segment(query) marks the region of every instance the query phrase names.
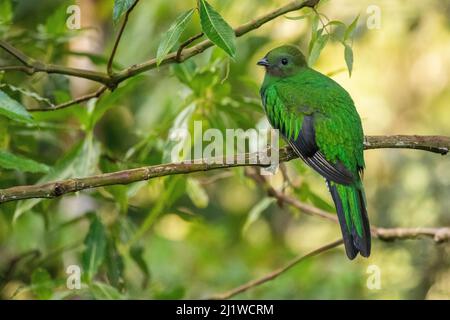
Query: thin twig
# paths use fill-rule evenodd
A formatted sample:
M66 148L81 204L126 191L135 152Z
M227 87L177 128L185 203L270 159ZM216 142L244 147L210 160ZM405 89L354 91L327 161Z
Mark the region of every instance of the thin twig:
M319 248L305 255L301 255L289 262L284 266L277 269L255 280L250 281L244 284L223 293L213 295L213 296L208 299L230 299L232 297L268 282L276 278L290 269L308 258L312 257L338 246L342 244L344 240L340 239ZM432 236L437 243L450 240L450 228L442 228L376 228L377 232L374 236L375 236L384 241L389 241L403 239L414 239L421 236Z
M198 39L202 37L205 34L202 32L189 38L180 45L177 51L176 56L176 61L180 63L181 61L182 63L181 55L183 50L193 42Z
M253 166L266 167L271 164L258 162L262 159L267 159L267 152L249 153L242 155L236 155L232 160L225 157L216 159L202 159L194 161L187 161L179 163L171 163L125 170L81 178L76 178L43 184L34 185L18 186L7 189L0 190L0 203L24 199L37 198L54 198L66 194L88 189L120 184L122 185L168 175L186 174L195 172L246 166ZM404 148L409 147L415 149L420 149L438 153L445 153L450 147L450 137L436 136L414 136L417 140L408 136L386 136L384 139L380 136L373 137L369 136L365 138L369 146L364 146L371 149L376 148ZM279 162L285 162L297 158L297 157L290 147L286 147L279 150ZM315 209L304 207L305 210L315 210Z
M45 112L58 110L66 108L76 104L84 102L94 98L99 98L108 88L109 87L102 85L99 89L94 92L77 98L60 104L49 107L40 108L26 109L30 112Z
M286 265L275 270L258 279L250 281L247 283L225 292L211 296L209 299L217 299L221 300L228 299L238 294L242 293L262 284L270 281L276 278L301 262L307 259L318 255L322 253L338 246L342 244L344 240L339 239L325 245L308 253L309 254L299 256L288 263Z
M128 22L129 16L130 14L136 6L138 4L139 0L135 0L135 1L127 11L124 18L119 31L116 38L112 51L112 52L108 61L107 68L107 72L110 77L113 73L113 64L116 52L118 48L123 33Z

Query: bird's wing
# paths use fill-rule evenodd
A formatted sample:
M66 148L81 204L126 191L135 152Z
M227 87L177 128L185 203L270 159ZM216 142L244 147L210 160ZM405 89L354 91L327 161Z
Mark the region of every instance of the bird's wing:
M262 96L265 110L270 122L274 128L279 129L281 133L301 159L328 180L341 184L348 185L355 182L355 176L339 161L331 162L320 149L316 139L317 135L315 125L315 114L313 109L303 105L297 107L295 112L283 96L280 96L274 87L265 91Z

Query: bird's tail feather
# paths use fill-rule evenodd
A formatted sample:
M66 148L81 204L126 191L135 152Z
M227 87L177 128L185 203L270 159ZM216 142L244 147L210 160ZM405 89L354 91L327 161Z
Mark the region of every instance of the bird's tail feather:
M370 255L371 245L371 240L370 227L368 218L364 191L362 183L351 185L342 185L329 181L327 181L328 186L337 210L338 219L340 224L347 256L350 259L354 259L359 252L362 256L367 257Z

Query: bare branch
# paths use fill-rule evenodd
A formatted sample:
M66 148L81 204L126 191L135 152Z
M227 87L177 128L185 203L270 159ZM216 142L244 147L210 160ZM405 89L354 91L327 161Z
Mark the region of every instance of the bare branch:
M255 280L250 281L247 283L226 292L212 296L210 299L217 299L219 300L228 299L236 295L241 293L272 280L289 270L296 265L305 260L311 257L313 257L338 246L342 244L344 240L339 239L310 252L308 254L299 256L288 263L284 266L271 272L264 276Z
M54 105L50 107L27 109L30 112L44 112L53 111L66 108L76 104L84 102L94 98L99 98L108 88L109 87L102 85L99 89L94 92L77 98L57 105Z
M113 74L113 64L116 52L118 48L123 33L128 22L129 16L130 14L136 6L140 0L136 0L126 12L118 34L114 43L113 49L107 64L107 71L110 76Z
M30 75L39 72L62 74L82 78L102 83L108 86L112 86L115 85L107 74L100 72L82 69L68 67L44 63L44 62L34 60L33 58L29 57L19 50L3 40L0 40L0 47L9 53L23 63L23 66L0 66L0 71L19 71L24 72Z
M225 158L213 162L212 159L206 159L176 163L164 164L138 168L103 174L89 177L77 178L37 185L18 186L6 189L0 190L0 203L24 199L37 198L54 198L67 193L71 193L87 189L119 184L128 184L139 181L148 180L157 177L179 174L186 174L195 172L243 166L253 166L266 167L267 165L257 161L262 158L266 157L266 153L251 153L243 155L244 161L241 163L236 160L241 159L241 155L237 155L231 163ZM387 136L388 143L379 137L373 138L369 136L365 138L370 144L370 148L396 148L402 140L401 149L410 142L411 148L416 149L420 146L429 151L441 153L450 148L450 137L436 136L420 136L420 143L413 143L409 139L405 140L405 136ZM298 157L289 147L279 149L279 158L280 162L289 161ZM315 209L303 207L304 210L313 212Z
M268 282L276 278L289 270L298 264L311 257L316 256L326 251L336 247L342 244L344 240L340 239L325 245L305 255L301 255L289 262L284 266L277 269L255 280L250 281L242 285L228 291L214 295L209 299L229 299L239 294ZM433 237L436 242L441 242L450 240L450 228L394 228L390 229L382 228L376 228L375 236L382 240L389 241L400 239L411 239L423 236Z

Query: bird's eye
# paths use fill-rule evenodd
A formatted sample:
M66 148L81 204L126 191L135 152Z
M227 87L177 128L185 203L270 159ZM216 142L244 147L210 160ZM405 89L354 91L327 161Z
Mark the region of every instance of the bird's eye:
M283 58L281 61L281 62L283 65L287 65L288 63L288 59L287 58Z

